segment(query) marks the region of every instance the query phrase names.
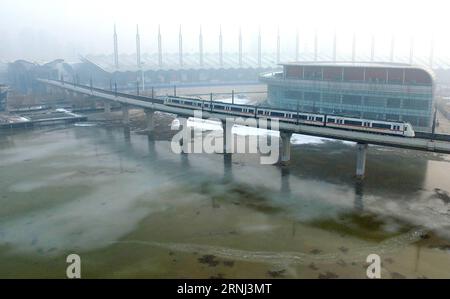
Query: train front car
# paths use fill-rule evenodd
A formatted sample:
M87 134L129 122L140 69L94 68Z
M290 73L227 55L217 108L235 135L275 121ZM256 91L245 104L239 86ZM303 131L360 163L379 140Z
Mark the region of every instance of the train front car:
M405 124L404 122L404 136L407 137L415 137L415 133L413 128L411 124L406 122Z
M396 122L377 120L371 120L338 116L327 116L326 126L331 127L348 130L361 131L372 133L391 135L409 137L415 137L414 131L411 124L406 122Z

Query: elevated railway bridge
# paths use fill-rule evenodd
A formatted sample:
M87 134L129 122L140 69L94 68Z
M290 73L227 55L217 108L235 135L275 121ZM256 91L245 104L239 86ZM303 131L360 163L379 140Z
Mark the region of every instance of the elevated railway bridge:
M290 159L290 138L293 133L356 142L357 154L356 177L364 178L366 153L369 144L448 154L450 154L450 135L435 134L422 132L416 132L415 137L394 136L389 134L379 134L321 126L317 126L279 120L279 129L280 134L281 146L279 161L283 164L287 164ZM199 111L199 107L180 107L165 104L161 98L141 95L136 95L103 89L56 80L38 79L40 83L44 84L49 88L61 89L69 93L76 93L98 98L104 100L104 108L106 113L111 112L111 102L121 103L124 123L129 123L129 107L143 108L147 117L147 129L151 132L154 128L153 121L154 111L160 111L170 113L185 117L193 117L195 111ZM238 125L250 125L254 123L257 127L258 122L247 122L250 118L257 119L257 114L245 116L215 110L205 109L201 111L203 119L219 119L225 127L226 120ZM227 138L224 127L224 150Z

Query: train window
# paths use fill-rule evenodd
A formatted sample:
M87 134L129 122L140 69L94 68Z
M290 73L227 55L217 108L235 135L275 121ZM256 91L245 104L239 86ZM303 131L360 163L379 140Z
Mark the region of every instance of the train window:
M345 120L345 124L357 126L361 126L362 124L362 122L361 121Z
M305 115L300 115L302 114L298 115L299 120L300 119L305 120L307 119L307 116Z
M179 100L169 100L170 102L179 104L180 103Z
M242 112L242 108L236 107L230 107L230 110L233 111Z
M335 123L336 119L334 118L328 118L328 122Z
M212 106L216 109L219 109L224 110L225 107L221 105L216 105Z
M275 112L273 111L269 114L272 116L284 117L284 113L279 112Z
M391 129L391 125L389 124L377 123L373 122L375 123L372 123L372 127L374 128L385 129Z
M263 115L264 113L264 111L260 110L258 110L257 114L259 115Z
M316 117L316 121L318 121L322 122L323 120L323 118L321 117Z

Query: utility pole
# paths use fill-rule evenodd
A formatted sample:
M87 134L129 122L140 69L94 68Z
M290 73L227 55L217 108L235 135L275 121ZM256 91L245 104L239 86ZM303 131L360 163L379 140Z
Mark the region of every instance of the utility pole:
M334 34L333 43L333 61L336 62L337 60L337 34L335 30Z
M162 39L160 29L160 25L158 25L158 64L161 69L163 61L162 54Z
M352 46L352 62L355 62L356 56L356 35L357 34L353 33Z
M242 67L242 35L241 28L239 28L239 66Z
M219 32L219 61L221 68L223 65L223 46L222 33L222 29L220 25Z
M116 69L120 68L119 67L118 50L118 41L116 29L116 25L114 23L114 32L113 36L114 44L114 64Z

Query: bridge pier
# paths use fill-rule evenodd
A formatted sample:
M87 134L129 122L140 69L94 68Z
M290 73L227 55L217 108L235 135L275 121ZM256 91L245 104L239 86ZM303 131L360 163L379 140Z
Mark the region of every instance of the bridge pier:
M183 132L182 138L179 140L179 144L181 148L181 153L184 154L192 153L193 151L194 141L195 135L194 128L192 127L188 127L186 118L179 118L180 125L179 129Z
M222 121L223 137L223 154L228 155L231 157L232 151L233 140L232 129L233 125L231 124L227 126L226 121Z
M123 124L128 125L129 123L129 109L127 105L122 105L122 120Z
M288 165L290 160L290 153L291 147L290 140L292 135L293 134L288 132L282 131L280 131L280 152L279 163L284 166Z
M356 175L357 179L363 179L365 175L365 174L366 154L368 146L367 144L363 143L357 143L356 147L357 151L356 164Z
M154 110L152 109L144 109L144 110L146 117L146 130L150 133L152 133L154 130Z
M109 115L111 112L111 102L109 101L103 101L104 113Z

